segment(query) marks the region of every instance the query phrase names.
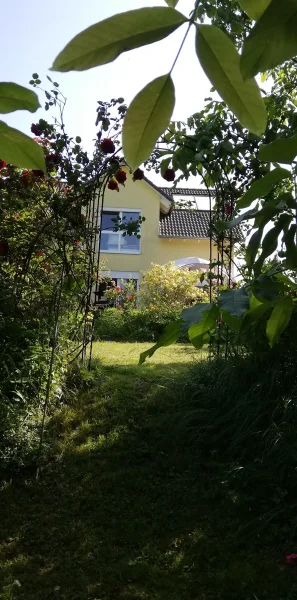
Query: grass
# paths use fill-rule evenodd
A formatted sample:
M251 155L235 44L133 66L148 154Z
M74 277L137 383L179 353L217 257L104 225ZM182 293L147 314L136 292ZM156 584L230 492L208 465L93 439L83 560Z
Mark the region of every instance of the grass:
M49 452L39 480L22 478L2 483L0 499L0 556L0 600L22 599L27 600L115 600L295 600L297 591L296 571L284 563L284 555L297 551L290 533L258 528L251 536L248 526L253 519L253 508L248 506L244 490L236 493L225 483L225 461L203 456L191 436L181 436L172 427L174 412L182 419L180 398L196 361L204 357L187 346L178 345L160 350L142 367L137 366L138 355L150 345L106 343L95 344L94 353L99 362L97 386L87 388L50 419L47 430L56 442ZM16 579L22 585L13 584Z

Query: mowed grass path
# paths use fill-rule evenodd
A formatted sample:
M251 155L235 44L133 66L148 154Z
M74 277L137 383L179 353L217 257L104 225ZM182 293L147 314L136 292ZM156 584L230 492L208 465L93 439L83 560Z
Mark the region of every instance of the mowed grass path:
M142 367L137 366L138 354L150 345L105 343L95 344L94 354L102 366L97 386L88 388L49 420L48 433L57 440L48 457L39 481L19 479L2 484L0 499L0 552L0 600L22 599L27 600L111 600L116 598L128 600L291 600L296 597L295 573L282 563L283 549L260 535L246 536L238 534L246 514L242 515L236 499L226 490L219 465L204 462L185 435L179 436L171 425L175 406L189 374L189 365L204 358L191 347L178 345L160 350ZM19 580L21 587L10 585L15 580Z

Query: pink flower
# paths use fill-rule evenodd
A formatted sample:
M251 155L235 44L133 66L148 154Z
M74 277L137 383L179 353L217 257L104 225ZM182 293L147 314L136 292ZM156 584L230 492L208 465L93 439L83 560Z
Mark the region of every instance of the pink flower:
M291 565L297 565L297 555L296 553L292 553L294 554L288 555L286 557L286 564Z
M14 212L12 216L15 218L18 218L19 217L19 213L18 212Z
M115 286L115 282L113 279L111 282L112 287L113 286Z
M122 291L121 287L120 286L116 286L115 289L115 290L119 292Z

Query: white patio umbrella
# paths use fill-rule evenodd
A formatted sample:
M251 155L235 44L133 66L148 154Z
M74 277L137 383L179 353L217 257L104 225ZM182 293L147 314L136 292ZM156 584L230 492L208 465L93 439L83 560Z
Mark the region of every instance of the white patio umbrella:
M187 268L190 270L207 270L209 266L209 262L207 259L196 257L187 257L185 258L177 259L172 263L178 268Z

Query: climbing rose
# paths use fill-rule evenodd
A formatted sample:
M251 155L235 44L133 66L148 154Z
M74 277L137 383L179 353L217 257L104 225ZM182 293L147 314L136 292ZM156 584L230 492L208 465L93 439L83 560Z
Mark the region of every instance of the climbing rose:
M231 205L229 203L225 205L225 213L226 215L230 215L232 211Z
M294 554L288 555L286 557L286 563L289 565L297 565L297 555L296 553L292 553Z
M42 250L38 250L40 251L36 252L36 256L40 257L44 256L44 252Z
M163 177L166 181L171 182L175 180L175 173L174 169L170 168L169 168L164 172Z
M19 213L18 212L14 212L12 216L15 218L18 218L19 217Z
M0 159L0 170L1 170L6 167L7 163L4 161Z
M123 169L119 169L115 174L115 177L118 183L122 184L126 181L127 177L127 176L124 170Z
M113 286L115 286L115 282L113 279L111 282L112 287Z
M116 286L115 289L115 290L119 292L122 291L121 287L120 286Z
M36 124L32 124L31 127L31 131L34 135L38 136L38 137L42 135L42 131L38 128Z
M113 141L109 138L104 138L100 144L100 147L103 153L105 154L109 154L114 152L115 150L115 146Z
M134 298L134 294L132 294L128 296L128 300L132 301Z
M140 180L142 180L144 177L144 173L142 169L138 168L138 170L137 168L133 174L133 181Z
M113 190L115 190L119 192L119 188L118 184L115 180L111 179L108 183L108 189Z

